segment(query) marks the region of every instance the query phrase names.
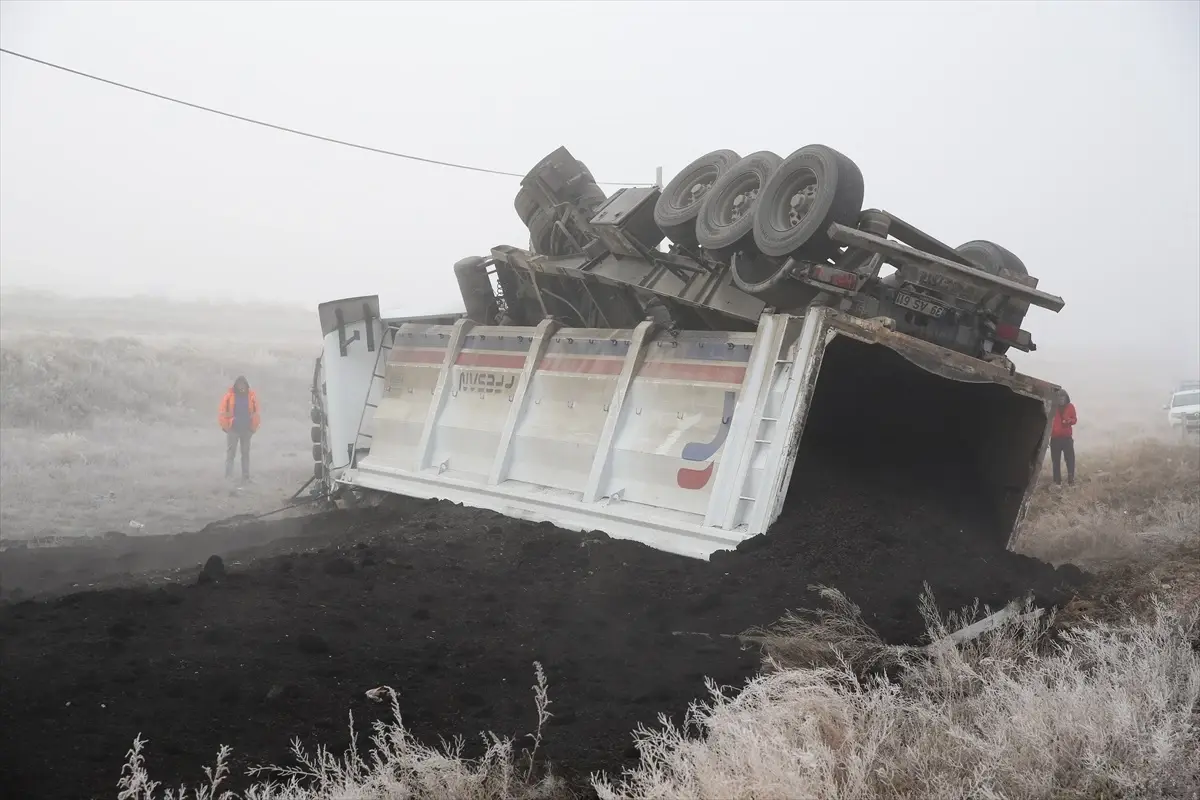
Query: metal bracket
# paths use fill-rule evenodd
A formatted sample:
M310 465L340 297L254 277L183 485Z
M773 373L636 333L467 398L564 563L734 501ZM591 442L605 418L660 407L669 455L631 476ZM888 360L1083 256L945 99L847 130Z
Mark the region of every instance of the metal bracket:
M500 442L488 476L488 485L494 486L506 478L507 462L511 449L510 444L527 401L534 373L555 333L559 327L557 321L547 318L538 325L514 392L510 399L512 404L500 436ZM534 404L540 403L540 399L534 398Z
M346 356L349 344L360 338L360 332L355 330L352 336L347 338L345 332L345 324L343 311L338 307L335 311L336 324L339 340L339 350L342 357Z
M364 325L366 333L366 340L368 352L375 352L374 323L372 310L370 304L364 302L362 305ZM357 330L355 334L357 338Z
M849 247L856 247L896 259L920 262L929 268L975 287L982 293L989 290L1001 292L1006 295L1055 312L1061 311L1065 304L1062 298L1018 283L1008 278L993 275L917 249L912 247L839 224L835 223L829 227L828 234L831 239Z
M621 371L597 445L596 451L583 494L582 500L586 503L596 502L610 466L611 451L619 422L622 414L631 384L645 357L647 347L657 330L657 325L650 321L644 321L636 326L631 337L630 347Z
M467 332L475 325L471 320L460 319L453 327L436 384L433 391L433 399L429 407L418 445L416 467L418 471L425 469L429 463L433 444L433 433L450 392L452 367L461 351Z

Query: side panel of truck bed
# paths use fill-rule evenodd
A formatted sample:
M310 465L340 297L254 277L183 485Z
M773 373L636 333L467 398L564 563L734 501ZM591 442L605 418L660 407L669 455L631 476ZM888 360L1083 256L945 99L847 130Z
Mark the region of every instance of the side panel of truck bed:
M383 376L378 408L374 410L370 453L338 476L342 484L412 496L441 498L518 517L640 541L658 549L703 558L767 531L784 508L800 443L829 437L830 430L811 434L809 410L826 385L855 394L854 375L875 358L861 359L854 347L897 354L932 387L982 383L999 398L1019 394L1042 412L1048 386L894 333L881 326L822 309L802 317L764 314L756 332L661 332L648 321L631 330L559 329L551 321L534 328L477 326L464 319L451 326L407 322L394 329L390 349L377 374ZM1032 451L980 459L981 481L1005 487L996 495L1011 534L1033 484L1029 466L1044 450L1044 418L1033 413L1020 426L1039 425ZM987 426L981 425L976 449L1000 446ZM1003 416L1003 401L979 412ZM886 395L887 382L875 387Z

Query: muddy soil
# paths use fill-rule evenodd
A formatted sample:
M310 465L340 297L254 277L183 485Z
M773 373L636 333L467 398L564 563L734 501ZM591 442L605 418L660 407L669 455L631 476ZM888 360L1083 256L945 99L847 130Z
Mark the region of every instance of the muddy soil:
M363 693L384 683L398 689L406 725L428 743L459 733L476 742L481 731L520 736L534 728L533 661L544 664L555 714L542 744L556 771L583 788L591 771L616 771L637 761L631 731L664 712L679 720L691 700L705 695L704 678L735 686L757 671L760 655L729 640L674 636L673 631L735 633L815 603L809 584L837 586L890 641L917 641L924 631L915 604L925 581L944 607L960 607L977 598L995 606L1030 591L1044 604L1061 604L1083 575L1003 551L974 499L949 471L936 490L897 471L871 476L861 465L801 459L786 510L772 532L704 562L668 555L637 544L521 522L447 503L397 501L384 508L340 512L154 541L141 550L128 540L87 548L0 552L4 586L33 594L66 592L76 585L142 581L128 566L157 570L157 585L87 591L0 606L0 795L7 797L113 797L125 751L139 732L149 739L147 755L153 776L169 785L198 782L221 743L234 746L235 789L250 764L291 764L287 746L293 737L341 750L347 743L347 711L362 731L387 711ZM197 583L200 564L213 552L225 557L229 575L217 582Z

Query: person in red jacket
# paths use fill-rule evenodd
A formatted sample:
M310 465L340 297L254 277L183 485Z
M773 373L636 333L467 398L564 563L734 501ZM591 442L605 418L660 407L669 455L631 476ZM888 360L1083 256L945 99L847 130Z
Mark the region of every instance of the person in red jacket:
M222 399L218 413L218 422L222 430L226 433L227 441L225 475L227 479L232 477L234 459L240 444L241 454L241 469L243 481L249 481L249 449L251 437L257 430L260 424L260 412L257 397L244 376L239 375Z
M1073 428L1077 421L1076 410L1065 390L1059 389L1056 398L1050 445L1053 471L1053 480L1056 485L1061 485L1061 476L1060 461L1065 459L1068 485L1074 485L1075 471L1075 455L1073 441Z

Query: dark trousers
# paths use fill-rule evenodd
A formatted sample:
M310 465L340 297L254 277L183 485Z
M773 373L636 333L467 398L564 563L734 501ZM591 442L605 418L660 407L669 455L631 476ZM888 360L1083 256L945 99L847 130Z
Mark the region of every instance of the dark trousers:
M249 478L249 452L252 433L248 431L229 430L227 434L227 443L225 467L225 474L227 478L232 476L234 459L240 444L241 454L241 472L243 478Z
M1073 437L1052 437L1050 444L1053 474L1053 480L1055 484L1061 484L1061 474L1060 461L1065 458L1069 485L1073 485L1075 476L1075 457L1073 441Z

